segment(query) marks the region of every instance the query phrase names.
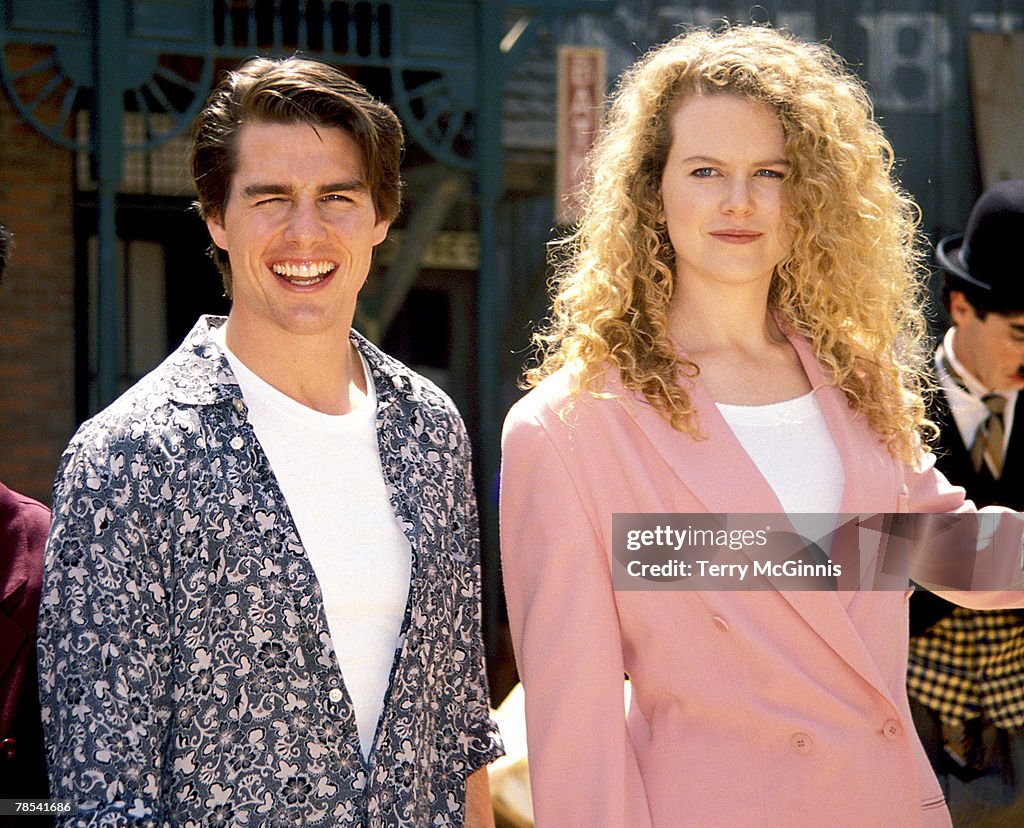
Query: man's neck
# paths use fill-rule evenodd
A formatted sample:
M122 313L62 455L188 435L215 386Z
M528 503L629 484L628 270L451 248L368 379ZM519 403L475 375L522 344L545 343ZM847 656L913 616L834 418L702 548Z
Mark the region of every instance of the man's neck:
M229 315L225 329L225 342L230 351L250 370L270 385L301 404L321 413L335 415L348 414L366 398L367 388L361 360L357 350L350 340L348 326L336 334L300 336L288 335L267 331L256 337L233 325Z

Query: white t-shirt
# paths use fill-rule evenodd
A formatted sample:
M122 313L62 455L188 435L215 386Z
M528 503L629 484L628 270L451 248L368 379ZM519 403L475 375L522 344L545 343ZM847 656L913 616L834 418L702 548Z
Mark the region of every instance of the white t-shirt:
M752 406L725 404L717 404L718 409L747 453L770 485L787 513L834 514L839 511L843 494L844 474L840 458L822 412L813 391L800 397L773 404Z
M369 368L363 363L369 396L359 407L345 415L327 415L304 406L266 383L226 348L223 326L213 334L227 356L249 410L249 419L278 481L320 585L327 620L343 679L353 703L363 756L368 758L387 692L406 607L411 571L411 547L394 514L381 468L375 423L376 397Z

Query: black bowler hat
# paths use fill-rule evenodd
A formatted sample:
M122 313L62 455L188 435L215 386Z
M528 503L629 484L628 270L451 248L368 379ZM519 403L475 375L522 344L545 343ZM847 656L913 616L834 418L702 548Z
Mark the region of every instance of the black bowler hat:
M941 240L936 249L936 256L940 265L961 281L969 291L973 287L989 308L1003 306L1017 309L1024 308L1024 278L1019 259L1020 244L1024 236L1024 180L1017 179L999 182L986 190L974 205L964 234L951 235ZM956 290L955 282L949 285Z

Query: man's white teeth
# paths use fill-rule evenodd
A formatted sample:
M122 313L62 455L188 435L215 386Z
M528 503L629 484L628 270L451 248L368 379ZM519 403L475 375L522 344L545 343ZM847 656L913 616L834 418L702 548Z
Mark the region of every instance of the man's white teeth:
M272 269L275 274L283 277L293 284L300 286L308 286L322 281L325 275L335 268L334 264L328 261L315 262L298 264L286 263L279 263L272 265Z

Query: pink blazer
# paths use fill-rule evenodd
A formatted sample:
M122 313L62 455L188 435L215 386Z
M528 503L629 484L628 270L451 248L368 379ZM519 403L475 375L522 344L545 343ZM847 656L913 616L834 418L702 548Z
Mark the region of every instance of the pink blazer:
M506 596L516 659L525 690L530 772L537 828L706 828L746 826L938 827L951 825L943 797L913 728L905 691L908 592L615 592L609 576L613 512L774 512L782 509L773 491L742 448L699 380L693 393L704 441L685 436L614 381L608 389L624 398L598 400L583 394L564 422L556 413L568 396L566 371L548 378L512 408L504 427L501 489L501 539ZM895 462L862 418L853 415L843 394L828 384L806 341L793 339L841 457L845 474L842 512L948 512L972 507L930 464L920 470ZM627 716L623 711L623 673L632 677L633 700Z

